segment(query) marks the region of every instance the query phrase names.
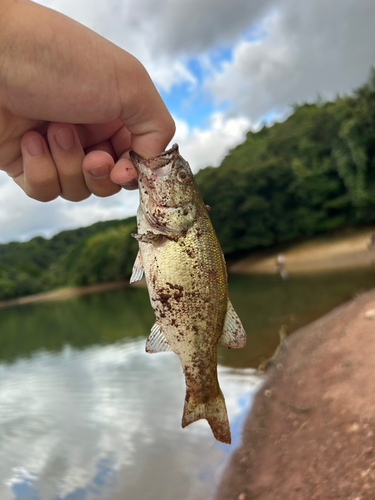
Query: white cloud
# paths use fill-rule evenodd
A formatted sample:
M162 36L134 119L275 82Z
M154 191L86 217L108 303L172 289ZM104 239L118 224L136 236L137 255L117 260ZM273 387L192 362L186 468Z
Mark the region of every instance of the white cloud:
M243 39L234 47L232 60L223 64L220 70L214 72L206 82L206 87L216 98L217 102L226 101L232 110L239 110L253 121L257 121L267 113L274 112L285 116L292 103L315 100L319 92L324 98L334 98L337 92L347 92L366 81L371 65L375 63L375 32L372 21L375 15L375 3L368 0L333 0L329 2L322 0L309 0L302 2L295 0L279 1L277 9L262 20L263 31L268 34L263 38L253 41Z
M179 60L171 62L166 58L158 59L158 62L152 61L146 66L159 90L169 92L174 85L184 83L188 83L191 91L197 86L197 80L193 73L187 69L187 67Z
M209 119L209 125L206 129L198 128L189 129L187 123L180 120L176 120L176 130L175 142L179 143L181 155L188 161L193 171L194 172L209 165L212 166L218 166L225 155L228 153L229 149L242 142L245 138L246 132L250 129L251 125L250 121L245 116L233 117L227 117L222 113L216 111Z
M101 220L120 219L135 214L138 201L138 191L122 191L118 194L109 198L100 198L92 197L80 203L72 203L60 198L46 204L28 198L11 179L0 173L0 196L1 203L0 208L0 243L16 240L27 240L37 235L48 237L65 229L71 229L83 226L87 226Z

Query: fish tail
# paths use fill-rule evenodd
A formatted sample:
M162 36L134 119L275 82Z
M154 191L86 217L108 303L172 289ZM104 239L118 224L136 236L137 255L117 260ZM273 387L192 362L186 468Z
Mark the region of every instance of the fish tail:
M229 444L231 443L231 436L229 424L225 402L223 394L220 391L218 395L205 402L197 402L190 398L185 400L184 411L182 421L182 426L183 428L192 423L202 418L207 420L211 428L215 438L219 441Z

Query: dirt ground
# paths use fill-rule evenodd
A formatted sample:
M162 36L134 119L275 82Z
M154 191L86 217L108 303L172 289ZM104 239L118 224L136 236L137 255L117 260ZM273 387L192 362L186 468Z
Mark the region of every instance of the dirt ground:
M265 383L256 396L253 407L244 424L242 442L232 455L217 492L216 500L375 500L375 289L340 307L308 326L292 334L283 344L278 355L267 371Z
M254 254L233 264L230 268L230 272L261 273L275 273L276 269L275 265L278 255L282 254L285 260L285 269L291 273L304 273L334 270L342 270L359 267L367 267L371 265L375 265L375 245L369 250L370 239L370 235L375 233L375 228L369 228L346 233L335 236L325 236L294 245L280 252L276 252L268 253L266 250L258 254Z

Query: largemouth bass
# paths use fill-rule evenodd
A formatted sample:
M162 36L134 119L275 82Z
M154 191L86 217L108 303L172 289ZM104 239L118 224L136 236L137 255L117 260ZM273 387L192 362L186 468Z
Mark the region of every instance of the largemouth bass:
M138 233L133 235L139 241L139 250L133 269L131 282L140 280L144 273L156 321L146 342L146 351L150 353L172 351L178 355L185 375L186 393L182 423L182 428L201 418L206 418L216 439L225 443L231 443L231 437L225 402L217 377L217 347L218 343L230 348L242 348L246 342L246 333L228 298L227 275L224 258L205 205L199 192L189 165L179 154L178 146L174 145L171 149L153 158L146 160L131 151L130 156L137 171L140 196L140 203L137 215Z

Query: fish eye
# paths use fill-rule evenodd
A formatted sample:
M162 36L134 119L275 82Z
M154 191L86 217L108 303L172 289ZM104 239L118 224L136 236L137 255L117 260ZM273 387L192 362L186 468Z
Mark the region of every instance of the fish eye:
M177 174L177 178L179 182L183 183L189 180L189 175L187 171L183 169L180 169Z

